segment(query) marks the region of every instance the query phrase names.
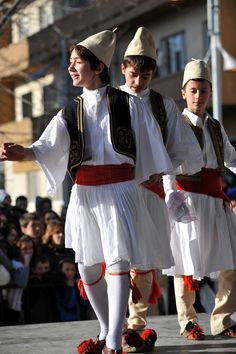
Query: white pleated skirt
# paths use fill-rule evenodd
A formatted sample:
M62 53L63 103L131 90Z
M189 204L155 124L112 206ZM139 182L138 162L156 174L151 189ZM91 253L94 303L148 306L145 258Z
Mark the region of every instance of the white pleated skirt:
M108 266L122 260L128 261L131 269L141 269L145 270L154 268L159 269L170 268L173 264L173 259L171 251L170 244L166 235L166 214L164 219L159 219L161 223L154 221L149 212L145 200L146 192L134 180L125 182L95 186L89 186L73 185L69 204L67 212L65 228L65 242L67 248L73 248L76 255L76 262L89 266L105 261ZM154 195L150 197L150 203L155 209L159 204L163 207L156 213L162 217L165 214L163 206L163 201L152 192L148 191ZM158 202L154 203L154 197Z
M164 274L171 275L192 275L196 279L201 279L205 276L215 276L218 271L228 270L236 269L236 215L232 212L228 206L224 204L222 199L194 193L189 193L188 201L194 209L197 219L187 224L176 222L171 234L171 246L175 262L175 266L163 271Z

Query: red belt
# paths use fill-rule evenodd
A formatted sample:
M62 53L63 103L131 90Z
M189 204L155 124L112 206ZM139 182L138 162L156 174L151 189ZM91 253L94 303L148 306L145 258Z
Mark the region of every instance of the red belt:
M80 166L77 170L76 174L75 183L81 185L92 186L108 184L117 183L132 180L134 179L134 169L132 165L126 164L122 164L120 165L97 165L93 166L87 165Z
M202 168L201 173L201 177L199 181L196 181L176 180L176 186L178 190L184 190L190 192L208 195L216 198L220 198L227 202L230 202L230 200L223 191L222 188L222 179L220 174L218 170L214 169Z

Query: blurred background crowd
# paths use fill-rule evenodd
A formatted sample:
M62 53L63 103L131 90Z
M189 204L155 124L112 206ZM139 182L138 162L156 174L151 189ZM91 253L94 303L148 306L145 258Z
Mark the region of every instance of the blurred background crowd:
M52 208L51 199L38 197L36 199L35 212L27 212L27 198L22 195L16 198L15 205L12 205L11 196L1 188L0 193L0 326L11 325L80 320L86 320L94 318L90 303L80 296L77 285L79 277L77 266L74 262L74 250L64 248L64 231L65 207L59 216Z

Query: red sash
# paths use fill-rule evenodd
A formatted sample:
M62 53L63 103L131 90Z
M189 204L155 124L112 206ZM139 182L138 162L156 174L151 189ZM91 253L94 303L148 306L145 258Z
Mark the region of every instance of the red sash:
M230 202L230 200L223 191L222 188L222 179L220 174L218 170L214 169L202 168L201 172L201 176L199 181L181 180L176 180L176 186L178 190L184 190L190 192L208 195L216 198L220 198L224 200L226 202Z
M81 185L92 186L109 184L122 182L132 180L134 179L134 169L132 165L126 164L119 165L94 165L96 166L84 165L78 167L76 174L75 183Z
M156 182L158 183L149 184L151 185L143 183L142 185L149 190L158 195L161 199L165 199L165 193L163 188L160 183Z

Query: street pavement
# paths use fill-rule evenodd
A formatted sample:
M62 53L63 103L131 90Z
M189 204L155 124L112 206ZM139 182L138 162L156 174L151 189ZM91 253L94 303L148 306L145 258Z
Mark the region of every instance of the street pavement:
M99 332L99 326L97 320L89 321L39 324L31 325L10 326L0 327L0 354L77 354L76 346L85 339L90 338L95 338ZM179 335L179 329L176 315L156 316L152 316L148 317L148 327L155 329L158 335L158 339L156 343L155 353L175 354L200 353L236 353L236 339L227 339L219 337L214 337L210 335L209 318L209 314L199 314L199 323L204 329L206 336L206 340L202 341L189 341ZM236 321L236 313L232 316Z

